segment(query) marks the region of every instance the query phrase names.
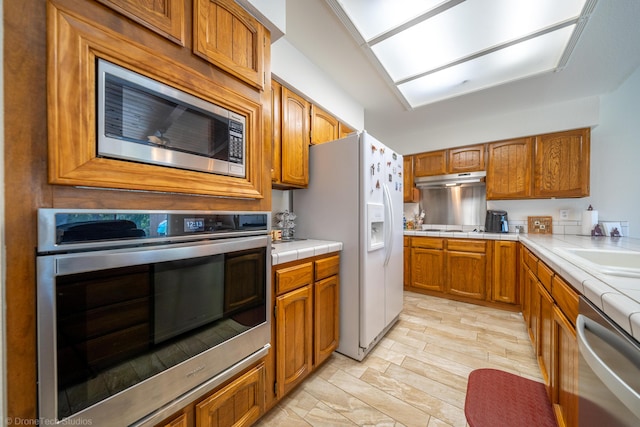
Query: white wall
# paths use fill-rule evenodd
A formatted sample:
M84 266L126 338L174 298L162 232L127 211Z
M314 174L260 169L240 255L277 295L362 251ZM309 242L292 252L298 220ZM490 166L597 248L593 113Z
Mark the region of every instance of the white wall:
M351 127L358 130L364 130L364 108L352 98L334 81L283 37L271 45L271 59L272 75L279 81L338 118Z
M396 141L396 149L405 154L409 154L440 149L507 139L511 138L593 126L599 123L599 97L591 97L555 104L549 104L507 112L503 114L491 116L484 116L480 110L471 120L462 120L453 113L435 122L431 120L425 120L423 129L419 127L420 120L411 119L406 128L411 130L403 135L401 140Z
M591 204L597 210L601 221L629 221L629 237L640 238L640 178L638 174L640 167L640 68L614 92L600 97L597 125L592 128L591 139L591 196L587 198L575 199L534 200L514 201L488 201L488 209L503 209L508 211L510 219L525 220L528 215L552 215L555 221L559 221L559 209L570 209L569 221L580 221L582 212ZM545 121L539 121L541 125L546 126ZM574 127L567 125L566 129Z
M591 166L591 196L594 208L598 208L600 219L613 221L625 219L629 221L630 233L632 237L640 238L640 167L640 69L637 69L615 92L602 97L601 106L600 125L592 129Z

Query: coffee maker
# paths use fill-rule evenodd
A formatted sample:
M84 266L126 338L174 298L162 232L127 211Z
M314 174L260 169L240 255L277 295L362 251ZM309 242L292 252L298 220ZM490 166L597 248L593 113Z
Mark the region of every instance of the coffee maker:
M508 227L507 212L500 210L487 210L486 214L485 227L485 232L502 233L508 233Z

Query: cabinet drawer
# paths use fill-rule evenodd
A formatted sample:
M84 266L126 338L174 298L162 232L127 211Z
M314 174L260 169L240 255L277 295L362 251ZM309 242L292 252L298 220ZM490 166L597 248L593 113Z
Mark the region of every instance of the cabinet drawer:
M407 236L403 236L403 245L406 247L411 245L411 237Z
M306 263L276 270L275 276L275 284L276 294L279 295L307 284L313 283L313 262L308 262Z
M444 249L444 239L440 238L422 237L413 237L411 240L412 247L418 247L432 249Z
M448 250L455 251L473 252L482 253L486 253L486 241L482 240L471 240L453 239L449 239L447 245Z
M554 276L552 280L552 295L557 305L571 323L575 326L578 313L578 307L579 301L578 294L571 287L571 286L558 276Z
M340 259L339 255L329 257L325 258L315 261L315 279L316 281L335 275L339 274Z
M555 273L547 265L542 262L538 262L538 266L537 275L539 280L543 285L547 291L551 293L552 287L552 279Z

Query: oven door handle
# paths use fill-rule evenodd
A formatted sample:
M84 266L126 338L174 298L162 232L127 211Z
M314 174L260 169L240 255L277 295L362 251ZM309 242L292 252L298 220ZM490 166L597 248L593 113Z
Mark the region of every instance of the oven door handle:
M640 366L640 353L628 343L611 331L580 313L577 318L576 327L578 346L581 355L594 373L610 390L634 415L640 419L640 394L629 385L612 370L602 359L590 344L586 335L586 329L609 345L611 349L608 351L617 351L633 362L636 366Z

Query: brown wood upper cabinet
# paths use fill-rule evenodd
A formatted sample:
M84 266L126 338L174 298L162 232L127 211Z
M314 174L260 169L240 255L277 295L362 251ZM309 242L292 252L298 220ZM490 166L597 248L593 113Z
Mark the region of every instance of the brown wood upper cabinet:
M414 156L414 176L417 177L459 173L485 170L485 144L469 146L416 154Z
M589 195L590 189L589 173L590 169L590 130L586 128L537 136L535 140L535 150L534 183L533 196L537 198L566 197L584 197Z
M488 161L486 183L486 193L487 199L516 199L529 198L531 195L531 170L532 142L531 138L520 138L512 140L496 142L488 144Z
M185 0L168 0L161 2L152 2L136 0L97 0L101 3L117 11L155 32L184 47L185 41Z
M275 188L305 188L308 184L309 175L308 170L308 164L310 137L310 103L284 86L280 86L280 94L274 88L274 96L279 96L280 110L279 118L281 123L273 123L274 133L274 140L273 145L278 148L274 152L278 151L280 155L279 165L273 166L280 169L279 175L272 183ZM276 139L276 128L279 128L279 140ZM274 162L278 160L274 158Z
M246 11L232 0L193 0L194 8L193 18L194 34L193 49L195 54L260 90L264 89L265 83L264 66L265 46L267 42L264 27Z
M447 174L447 163L446 150L414 154L414 177L429 176Z
M465 147L455 148L447 150L448 154L448 164L447 173L458 173L485 170L485 152L486 148L483 144L481 145L469 146Z
M413 158L412 154L407 156L403 156L403 198L405 203L412 202L418 202L420 197L419 190L415 187L414 183L413 162Z
M133 13L133 6L144 2L110 1L111 11L94 2L78 2L62 7L48 1L47 46L50 63L47 72L48 109L48 184L134 190L170 193L200 194L252 200L257 204L264 200L269 182L265 169L270 162L265 156L269 151L264 139L265 102L269 94L227 76L220 63L211 66L191 54L189 49L179 49L176 45L149 32L146 27L131 24L130 20L113 13L116 4L129 7L127 16ZM98 156L96 150L97 115L96 64L98 58L102 59L246 116L246 158L247 174L245 178L232 177L155 165L130 162ZM236 12L241 16L246 15L230 0L209 1L197 0L196 4L217 5L216 9ZM261 29L260 46L269 35ZM150 14L155 9L141 7ZM228 9L221 7L223 3L230 4ZM191 22L187 22L187 30L191 29Z
M319 144L335 140L340 137L339 128L339 121L334 117L317 106L312 104L311 109L311 144Z
M589 195L590 145L590 128L580 129L496 142L488 143L487 192L487 199L523 199L528 198L583 197Z
M343 138L355 131L355 130L350 127L347 125L341 122L339 122L339 138Z

